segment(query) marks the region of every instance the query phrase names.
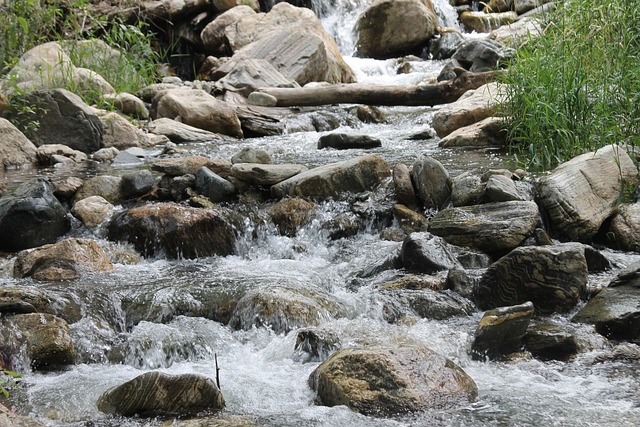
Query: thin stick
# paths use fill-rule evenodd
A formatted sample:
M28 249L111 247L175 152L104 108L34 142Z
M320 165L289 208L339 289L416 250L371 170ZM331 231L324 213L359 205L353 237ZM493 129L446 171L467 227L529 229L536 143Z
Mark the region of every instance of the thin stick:
M217 353L214 353L215 360L216 376L216 384L218 388L219 390L220 388L220 380L219 373L220 369L218 365Z

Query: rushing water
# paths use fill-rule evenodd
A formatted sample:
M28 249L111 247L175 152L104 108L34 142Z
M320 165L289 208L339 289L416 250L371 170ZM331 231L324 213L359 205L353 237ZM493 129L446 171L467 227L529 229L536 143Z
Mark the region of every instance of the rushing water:
M12 404L19 413L32 414L51 426L155 426L159 420L115 419L98 412L95 402L102 392L153 368L170 373L200 373L214 378L216 354L226 406L224 417L266 426L550 426L640 426L639 362L620 361L598 362L598 356L606 352L610 345L589 327L579 326L579 336L593 348L569 362L543 362L524 358L509 362L481 362L470 360L469 349L480 314L441 321L421 319L391 325L383 320L378 282L403 272L392 271L371 279L354 281L360 272L395 252L401 243L380 239L380 226L372 220L369 228L352 238L330 241L315 221L294 238L279 236L274 228L257 222L248 224L235 256L169 261L157 257L134 265L116 264L114 273L89 274L71 282L50 284L10 278L12 258L0 259L0 279L3 286L34 286L55 294L65 310L76 313L79 320L71 325L73 340L80 362L64 371L47 373L25 371L22 390L14 393ZM204 315L210 301L255 288L307 289L330 296L345 309L342 317L322 321L320 327L338 337L343 346L366 344L406 345L413 343L424 344L457 362L476 382L480 391L477 402L454 410L434 411L396 419L367 418L342 407L315 406L313 394L306 381L318 361L307 362L295 349L295 329L286 335L264 327L235 330ZM451 172L512 166L501 152L438 149L436 140L408 140L409 135L428 129L433 108L385 108L390 123L359 125L356 131L380 137L384 145L373 152L391 162L411 162L424 153L440 159ZM266 149L277 163L291 162L314 166L360 155L359 151L316 150L319 134L312 131L218 145L195 144L182 147L187 152L227 159L244 146ZM349 59L364 79L387 82L393 78L393 62ZM343 7L333 14L352 21L365 1L334 0L329 3ZM321 203L317 218L331 217L347 209L340 201ZM126 249L100 239L101 233L77 228L76 235L93 235L113 256ZM638 257L608 251L607 255L623 267ZM29 177L32 171L4 175L5 182L16 183ZM612 273L590 277L590 286L605 284ZM424 75L435 73L438 65L424 63ZM327 26L350 28L352 24L334 24L327 18ZM565 324L572 313L552 319ZM16 368L28 367L28 360L23 358ZM66 174L65 170L53 170L51 174ZM443 0L436 3L447 9Z

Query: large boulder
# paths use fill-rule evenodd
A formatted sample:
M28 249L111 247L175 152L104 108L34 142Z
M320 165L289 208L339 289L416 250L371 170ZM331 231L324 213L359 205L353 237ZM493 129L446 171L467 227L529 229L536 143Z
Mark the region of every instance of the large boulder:
M480 308L485 309L521 304L531 300L537 313L545 314L570 311L587 296L588 269L584 246L579 244L561 244L550 246L527 246L517 248L501 258L487 269L480 282L476 291L476 301Z
M427 232L411 233L404 241L401 248L400 259L405 269L422 273L433 273L443 270L449 270L460 266L451 248L444 239L433 235Z
M448 172L439 161L431 157L425 156L414 162L411 175L412 180L418 200L422 203L423 208L427 210L437 210L446 206L450 199L452 183Z
M477 397L478 390L473 380L458 366L448 359L423 346L402 346L398 347L345 348L337 351L310 374L309 384L316 391L321 404L328 406L345 405L351 409L366 415L381 416L399 415L434 409L446 409L462 405L467 405Z
M143 416L147 417L196 415L207 412L218 412L224 408L225 402L221 391L210 378L196 374L169 375L161 372L154 371L145 373L123 384L108 390L100 396L97 402L98 409L102 412L109 414L127 416Z
M504 118L498 117L487 117L479 122L466 126L457 129L447 135L440 140L439 146L444 148L461 147L475 148L502 147L506 145L506 139L505 122Z
M254 15L257 13L250 7L245 5L241 5L229 9L220 14L212 21L205 26L201 32L200 36L203 44L204 51L209 54L216 55L225 54L227 49L227 43L225 31L228 26L233 25L245 15Z
M287 65L287 77L280 72L268 59L255 59L258 54L252 53L249 58L241 59L233 63L233 68L222 78L218 80L217 84L228 90L236 91L247 97L259 88L264 87L294 88L301 86L296 82L298 78L303 82L310 77L302 77L301 73L291 72L292 64ZM304 60L305 67L312 66L314 70L322 68L319 64L315 64L306 57L303 48L299 59ZM271 55L280 55L283 53L276 50ZM286 61L284 58L282 64L283 67ZM273 50L273 46L269 47Z
M223 141L223 137L218 134L202 129L168 118L158 118L158 119L151 121L147 126L148 131L157 135L164 135L171 141L177 144L183 143L206 142L219 142Z
M640 203L621 205L612 220L607 235L611 241L617 248L622 250L640 252Z
M534 313L534 308L532 302L526 302L520 305L496 308L485 312L475 332L474 340L472 346L472 358L476 360L493 359L497 359L522 349L527 328Z
M25 119L17 118L19 122L36 120L39 125L30 134L30 138L36 146L47 144L60 144L88 154L100 150L103 139L103 125L99 117L95 114L95 110L89 106L78 96L64 89L54 89L50 90L39 90L28 93L22 101L33 107L34 114ZM23 123L26 127L29 123Z
M20 278L30 276L37 280L66 280L78 278L82 272L91 271L113 271L113 267L106 253L98 246L96 242L90 239L70 238L57 243L26 250L19 252L14 263L14 276Z
M318 167L294 176L271 187L271 193L273 197L280 198L287 196L297 196L323 199L339 195L346 192L357 193L373 189L383 183L390 175L390 169L386 161L379 157L372 155L368 155L349 160L339 162Z
M430 289L403 289L401 290L385 290L381 291L383 304L382 309L384 319L388 322L393 323L404 320L407 316L417 316L421 318L429 319L442 320L458 316L467 316L475 312L476 310L472 303L468 300L451 291L438 291Z
M588 242L596 235L605 221L615 212L620 195L625 185L637 182L638 172L636 166L624 149L615 145L609 145L593 153L586 153L560 165L549 175L539 178L536 183L539 203L545 212L554 235L562 240L575 240Z
M193 258L217 255L228 255L233 253L236 237L234 228L225 217L225 212L221 210L193 208L172 203L146 204L123 211L114 216L108 228L108 236L110 240L127 241L133 244L137 250L146 256L150 256L162 251L170 258Z
M511 202L490 203L479 205L448 208L437 213L431 220L429 231L455 245L472 247L488 253L498 253L511 250L521 245L525 239L532 235L539 221L539 213L537 203L525 201L513 201Z
M152 147L153 143L148 134L144 132L118 113L112 112L97 112L103 126L103 134L102 147L115 147L120 150L124 150L131 147Z
M438 23L438 18L434 11L430 1L414 0L375 0L362 14L358 19L355 26L355 32L357 33L356 48L358 56L369 57L383 59L414 53L424 47L435 34Z
M66 210L53 194L53 186L47 179L39 178L23 184L16 189L13 194L0 198L0 243L0 250L13 251L31 248L54 242L61 236L70 230L70 223Z
M242 138L243 134L239 120L234 108L225 102L217 99L203 90L184 88L169 90L155 97L154 102L156 114L156 118L168 118L175 119L179 117L182 122L191 126L212 132Z
M22 132L7 120L0 117L0 138L3 140L0 144L0 168L10 168L33 165L37 162L36 147Z

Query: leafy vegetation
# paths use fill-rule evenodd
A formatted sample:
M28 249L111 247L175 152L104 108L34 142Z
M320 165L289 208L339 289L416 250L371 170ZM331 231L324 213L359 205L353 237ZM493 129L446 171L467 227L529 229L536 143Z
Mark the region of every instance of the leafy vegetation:
M22 378L22 375L9 370L2 369L0 372L0 395L4 396L5 398L9 398L10 394L10 390L17 386L17 383L20 378Z
M640 145L640 9L636 3L625 0L611 0L603 3L584 0L570 0L546 18L543 36L532 40L518 52L506 75L508 101L505 113L512 117L507 128L511 151L529 168L547 169L578 154L614 143L625 143Z

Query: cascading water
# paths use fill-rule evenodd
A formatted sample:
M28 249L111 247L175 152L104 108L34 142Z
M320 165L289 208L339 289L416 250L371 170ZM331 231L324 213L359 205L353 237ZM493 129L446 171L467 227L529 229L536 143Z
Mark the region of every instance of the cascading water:
M26 286L44 290L58 302L60 310L79 320L70 324L78 362L67 370L48 373L30 372L27 356L17 352L14 367L24 372L23 391L14 392L12 403L18 412L34 415L50 426L158 426L159 420L113 418L97 411L96 401L103 391L154 368L169 373L198 373L214 378L216 354L220 368L221 388L227 401L224 415L231 425L368 427L447 426L640 426L640 395L636 392L640 377L638 361L600 361L599 356L608 345L588 326L578 326L579 337L593 350L584 352L571 362L544 362L526 359L508 362L481 362L470 359L469 350L481 313L444 320L414 319L389 325L384 319L380 282L404 274L394 269L368 279L360 273L398 251L400 243L379 237L385 223L376 217L375 205L384 195L370 194L360 202L362 212L369 220L366 228L353 237L330 241L321 224L349 209L340 200L320 204L314 221L293 237L282 236L257 215L249 215L235 256L169 261L159 257L136 264L116 263L114 272L87 274L78 280L56 284L11 278L12 258L0 265L2 286ZM475 403L453 410L438 410L390 419L362 416L342 406L332 407L317 406L306 379L320 361L295 350L297 327L294 321L265 316L258 320L250 309L227 313L218 308L247 291L275 291L304 298L310 291L334 304L339 315L326 317L321 310L310 320L345 346L381 344L399 346L417 343L431 348L458 363L478 384L479 396ZM360 125L358 131L381 138L385 144L375 152L390 162L411 162L424 153L438 158L452 174L473 170L504 167L505 159L487 152L456 152L439 149L433 140L408 140L409 135L429 127L430 108L387 108L388 123ZM362 151L316 150L318 133L306 132L217 145L195 144L183 146L192 153L228 159L243 146L266 149L278 163L299 163L312 166L354 157ZM366 0L333 0L314 3L327 28L338 36L343 53L351 52L353 40L332 28L350 31ZM623 266L635 260L638 256L610 252L608 256ZM113 257L127 249L99 240ZM610 275L590 277L591 284L606 282ZM437 10L447 10L447 0L437 0ZM569 315L551 319L565 324ZM445 19L444 26L455 25Z

